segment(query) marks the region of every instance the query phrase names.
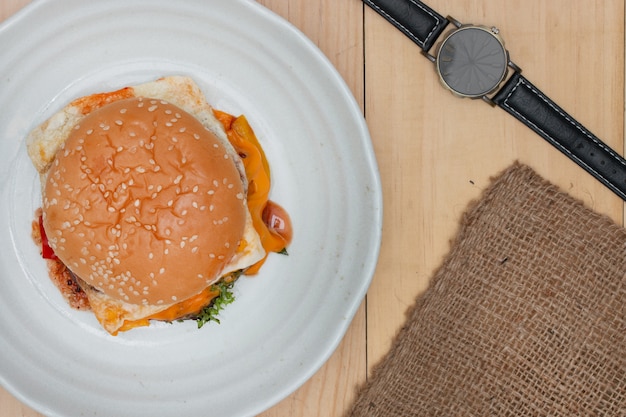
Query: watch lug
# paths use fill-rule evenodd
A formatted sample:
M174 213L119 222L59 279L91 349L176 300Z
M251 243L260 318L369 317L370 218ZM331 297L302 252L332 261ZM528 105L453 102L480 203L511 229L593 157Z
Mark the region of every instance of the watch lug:
M421 54L427 58L427 59L433 63L437 62L436 61L436 57L428 52L428 51L421 50Z
M507 80L511 78L514 74L518 74L522 72L522 69L518 65L513 62L509 60L508 63L508 67L512 69L512 73L504 80L500 84L495 90L491 92L491 96L484 95L480 98L494 108L498 104L494 102L492 98L493 97L498 94L498 93Z
M447 20L457 28L460 28L462 25L463 24L451 16L448 15L446 18L446 20Z
M521 73L522 71L522 69L517 65L513 62L509 60L508 65L513 71L517 73Z
M447 16L446 19L449 22L458 29L462 26L462 23L457 20L451 16ZM427 51L426 50L422 50L421 52L427 59L433 63L437 62L436 61L436 56L435 56L431 54Z

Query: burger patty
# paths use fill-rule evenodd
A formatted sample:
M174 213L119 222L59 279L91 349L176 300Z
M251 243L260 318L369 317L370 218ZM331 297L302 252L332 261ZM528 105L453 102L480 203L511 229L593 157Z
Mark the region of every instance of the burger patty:
M60 292L63 297L72 308L80 310L92 310L87 296L78 283L74 276L66 266L59 259L46 259L46 263L50 279ZM40 208L35 214L36 218L33 220L31 234L34 241L38 247L42 247L42 237L40 232L39 217L42 214Z

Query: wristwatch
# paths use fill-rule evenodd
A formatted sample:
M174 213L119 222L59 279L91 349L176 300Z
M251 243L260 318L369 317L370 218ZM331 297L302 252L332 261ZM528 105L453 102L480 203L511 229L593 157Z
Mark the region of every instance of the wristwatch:
M501 107L553 145L623 199L626 200L626 160L568 114L522 75L520 67L512 62L497 28L470 24L463 24L451 17L444 17L419 0L362 0L417 44L425 56L432 62L443 86L457 96L483 100L494 106ZM452 29L446 32L449 25ZM429 52L435 50L434 55Z

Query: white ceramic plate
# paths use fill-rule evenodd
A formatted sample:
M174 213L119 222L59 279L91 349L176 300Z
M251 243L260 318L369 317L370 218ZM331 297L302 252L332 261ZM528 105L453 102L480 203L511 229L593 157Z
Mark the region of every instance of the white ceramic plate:
M56 0L35 2L0 26L0 317L0 383L21 400L42 413L54 416L240 416L258 413L283 399L315 373L337 347L365 294L375 268L381 236L381 188L368 132L359 108L337 72L313 44L289 24L251 0L174 1L164 0L118 0L108 1ZM289 210L296 234L288 257L273 254L258 276L237 281L236 300L221 315L221 322L198 330L193 322L155 325L111 337L101 329L91 314L70 309L48 279L46 269L30 236L31 220L40 200L38 177L25 152L24 138L27 132L75 97L147 81L172 73L192 76L217 108L249 117L271 162L274 185L271 198Z

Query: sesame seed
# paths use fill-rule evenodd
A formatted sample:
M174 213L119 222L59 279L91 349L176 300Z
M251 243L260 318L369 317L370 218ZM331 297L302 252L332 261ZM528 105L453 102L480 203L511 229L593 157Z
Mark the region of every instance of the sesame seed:
M121 114L125 114L127 111L127 109L125 108L123 108L119 111Z
M165 272L165 268L161 267L159 270L160 275L161 274L164 274Z
M116 120L115 123L116 125L121 126L123 125L123 121L121 120Z
M149 107L148 110L150 112L154 112L158 107L157 105L153 105Z

